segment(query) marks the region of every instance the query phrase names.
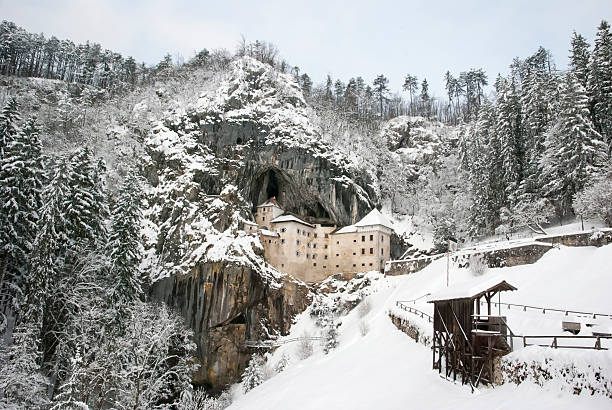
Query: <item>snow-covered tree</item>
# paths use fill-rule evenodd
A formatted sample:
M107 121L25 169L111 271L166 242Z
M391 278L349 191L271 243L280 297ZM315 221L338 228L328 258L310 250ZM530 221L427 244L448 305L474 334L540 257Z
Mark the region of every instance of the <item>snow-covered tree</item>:
M572 73L568 73L565 81L561 104L561 113L557 124L548 132L546 144L546 151L542 161L542 173L545 180L544 191L547 196L556 202L560 216L566 215L570 211L573 196L584 187L587 182L599 174L606 160L606 147L601 136L595 129L590 119L587 94L585 90Z
M242 384L244 393L248 393L247 392L263 383L264 379L263 374L263 358L255 353L252 357L247 367L244 371L242 375Z
M285 368L289 365L290 361L290 359L288 355L284 353L283 353L274 368L275 373L279 373L285 370Z
M47 389L50 381L41 373L42 353L39 349L40 344L38 340L41 331L30 323L25 322L15 328L12 335L12 343L0 343L0 407L7 409L30 408L42 408L48 404Z
M588 84L587 88L591 99L592 116L595 128L603 135L604 139L608 145L608 151L612 146L612 36L609 23L604 20L599 27L594 42L594 46L589 65Z
M0 159L0 306L11 305L14 311L15 305L15 297L23 297L22 279L30 256L38 227L39 217L39 211L42 204L41 193L44 182L44 163L35 122L32 118L27 123L22 131L18 132L7 145L4 154Z
M334 321L330 321L327 327L325 335L323 350L327 354L332 350L336 348L339 344L338 339L339 333L338 335L337 325Z
M573 205L576 213L587 218L601 218L608 227L612 227L612 165L608 170L606 174L602 174L599 178L591 182L581 191L576 194L574 198Z
M139 267L141 259L141 250L140 227L142 212L141 208L142 198L140 183L138 178L134 173L130 173L125 179L120 188L112 209L110 236L108 246L111 263L111 271L115 279L115 284L112 297L115 309L120 311L122 306L142 297L141 273Z

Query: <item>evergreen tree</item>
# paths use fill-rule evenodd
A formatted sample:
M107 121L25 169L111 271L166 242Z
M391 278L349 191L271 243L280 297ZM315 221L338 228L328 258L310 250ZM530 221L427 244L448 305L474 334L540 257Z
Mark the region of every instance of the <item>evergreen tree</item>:
M0 276L0 293L2 297L0 301L0 307L8 302L12 305L15 297L22 294L22 277L26 269L26 265L31 253L36 233L38 229L39 211L42 204L41 193L44 181L44 167L39 138L35 123L32 118L27 123L22 131L18 133L8 145L4 155L0 160L0 258L2 265Z
M428 86L428 82L425 78L421 84L421 93L420 98L421 96L422 113L428 118L430 117L431 113L431 104Z
M308 75L308 74L304 73L301 77L301 86L304 96L309 97L311 93L312 89L312 81Z
M141 204L142 198L141 190L138 177L131 172L120 187L112 212L110 238L108 246L112 273L115 278L115 285L113 293L113 303L117 310L121 311L124 306L136 299L142 298L142 291L141 274L139 266L141 260L140 239L140 224L142 216Z
M518 189L522 179L522 169L523 147L521 124L521 109L515 87L514 82L503 79L498 84L497 114L495 128L495 132L500 141L502 161L503 174L502 178L505 189L505 199L504 204L511 205L515 204L519 193Z
M403 88L404 90L409 92L410 98L410 113L413 114L413 96L417 89L418 85L418 81L416 76L413 76L409 74L407 74L404 81Z
M16 136L19 132L18 123L20 119L17 102L14 98L10 98L4 107L0 116L0 158L2 158L8 145Z
M561 113L558 122L549 132L546 143L546 151L542 162L543 176L545 180L544 193L556 202L559 215L564 216L570 212L573 196L584 187L587 181L597 176L606 159L606 148L601 136L595 129L590 119L587 94L577 78L570 72L566 77L561 103Z
M603 135L605 141L608 145L608 153L612 148L612 34L610 31L610 26L606 21L602 21L599 27L596 35L594 47L590 62L588 81L588 89L591 99L591 109L593 122L596 130Z
M258 355L253 355L249 364L242 374L242 381L243 389L244 393L246 393L264 382L262 369L263 363L263 358Z
M326 101L331 101L333 97L332 89L333 85L333 83L332 79L330 75L327 75L326 83L325 88L325 92L324 97Z
M588 67L590 55L589 50L589 45L584 37L574 31L572 35L569 66L579 82L586 89L588 86Z
M380 115L382 119L384 115L384 111L383 104L386 99L386 96L389 90L388 85L388 79L382 74L378 75L373 82L374 89L373 87L373 92L379 103Z

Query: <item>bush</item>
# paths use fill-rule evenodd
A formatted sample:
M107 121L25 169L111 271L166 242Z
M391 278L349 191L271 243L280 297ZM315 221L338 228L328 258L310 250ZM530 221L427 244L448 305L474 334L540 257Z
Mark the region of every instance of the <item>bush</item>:
M358 313L360 318L362 318L366 316L371 310L372 306L370 301L367 297L361 301L361 302L358 307Z
M365 336L369 331L369 327L368 323L364 320L361 320L359 324L360 335Z
M468 262L469 266L469 269L473 276L481 276L487 272L488 266L483 256L481 255L471 255Z
M308 338L310 337L308 333L304 333L301 339L298 344L297 356L302 360L303 360L311 356L313 352L313 344L311 340Z

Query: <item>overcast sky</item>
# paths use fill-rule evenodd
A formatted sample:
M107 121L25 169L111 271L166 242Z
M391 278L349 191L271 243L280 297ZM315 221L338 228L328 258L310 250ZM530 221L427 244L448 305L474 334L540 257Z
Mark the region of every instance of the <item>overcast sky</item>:
M156 0L0 0L0 18L10 20L28 30L80 42L90 41L99 42L102 46L151 64L157 63L167 53L179 53L187 59L202 48L227 48L233 51L242 34L249 40L265 40L276 44L285 59L310 75L317 84L328 74L345 81L360 74L369 82L381 72L388 77L393 91L399 91L406 73L414 74L421 80L426 76L435 94L444 94L442 75L448 70L455 74L473 67L485 69L491 81L499 72L505 73L514 56L525 57L535 52L540 45L552 51L558 67L566 68L571 32L575 30L583 35L592 43L596 29L602 19L612 21L612 0L492 0L358 1L225 0L209 1L183 0L168 1Z

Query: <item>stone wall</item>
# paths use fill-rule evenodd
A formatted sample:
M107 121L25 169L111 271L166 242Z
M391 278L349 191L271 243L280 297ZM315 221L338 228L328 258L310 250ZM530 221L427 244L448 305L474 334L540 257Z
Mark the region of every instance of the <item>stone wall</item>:
M481 258L490 268L501 267L506 267L529 264L535 263L547 252L553 247L553 245L544 243L534 243L495 249L487 251L455 254L451 258L452 262L458 264L459 267L465 267L469 266L469 259L475 257Z
M599 229L588 232L584 232L573 234L569 234L536 238L536 241L572 247L581 246L593 246L600 247L612 243L612 229Z
M413 259L403 260L396 260L387 262L385 269L385 274L392 276L402 275L409 274L417 272L421 270L427 266L434 260L439 258L444 255L435 255L430 257L425 257Z

